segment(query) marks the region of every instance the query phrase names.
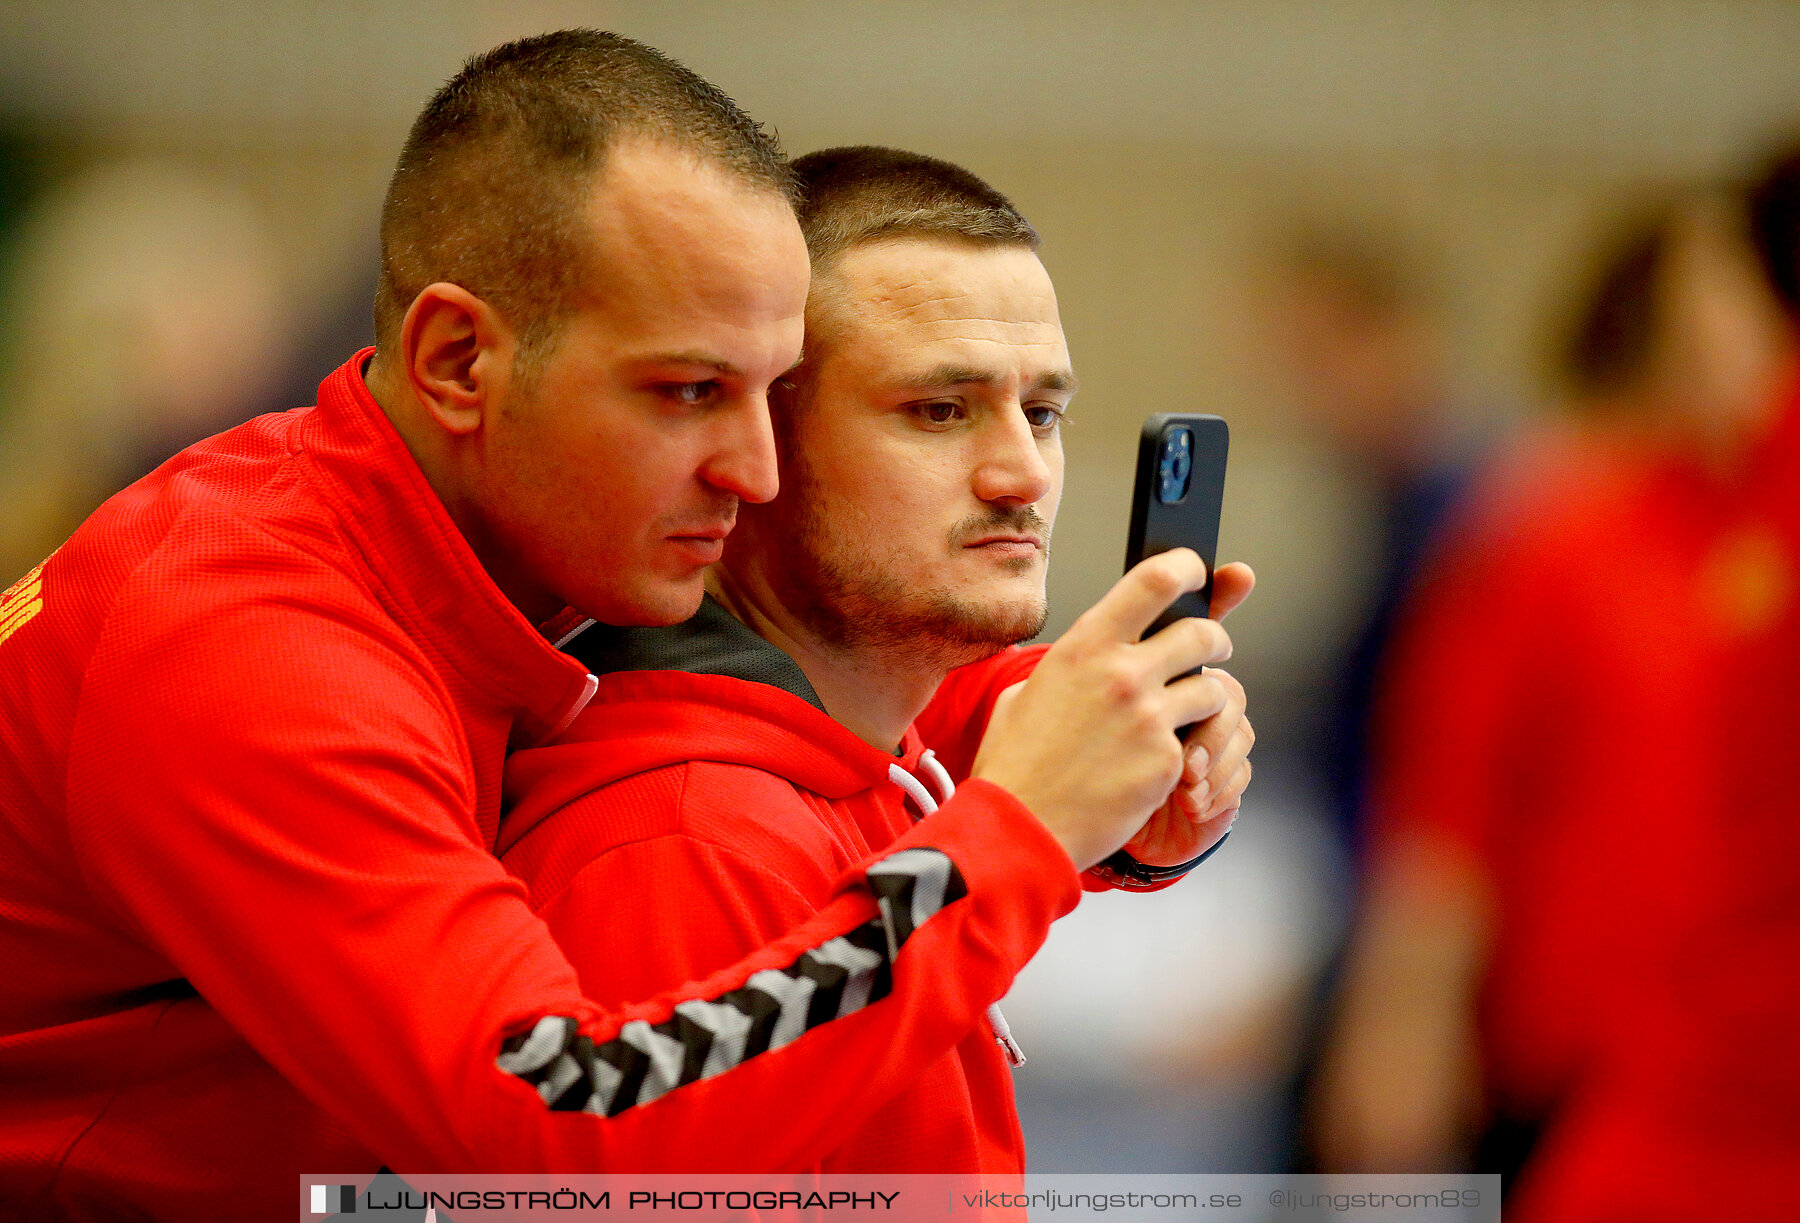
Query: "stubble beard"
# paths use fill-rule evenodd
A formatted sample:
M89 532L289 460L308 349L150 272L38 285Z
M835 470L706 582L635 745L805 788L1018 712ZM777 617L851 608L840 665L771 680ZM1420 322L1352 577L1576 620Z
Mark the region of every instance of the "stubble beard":
M823 644L841 652L866 656L885 668L945 671L989 657L1009 645L1038 635L1048 616L1044 596L990 604L960 598L948 591L915 589L899 576L901 553L833 529L821 511L807 471L791 473L783 496L791 495L797 510L782 561L790 609ZM990 531L1031 531L1047 539L1048 529L1032 507L1021 507L963 520L954 527L942 545L948 550ZM1038 561L1023 557L1000 562L1010 572L1025 573Z

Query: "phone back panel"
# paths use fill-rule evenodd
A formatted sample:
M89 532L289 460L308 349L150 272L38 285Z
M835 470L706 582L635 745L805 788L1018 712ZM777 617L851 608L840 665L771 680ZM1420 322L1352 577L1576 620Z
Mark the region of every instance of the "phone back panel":
M1228 423L1214 415L1161 413L1148 416L1141 431L1126 562L1127 569L1149 556L1178 547L1190 547L1206 561L1208 577L1204 588L1181 597L1145 635L1178 618L1209 615L1229 442ZM1159 499L1159 457L1164 439L1180 427L1191 430L1193 438L1191 469L1185 494L1171 503Z

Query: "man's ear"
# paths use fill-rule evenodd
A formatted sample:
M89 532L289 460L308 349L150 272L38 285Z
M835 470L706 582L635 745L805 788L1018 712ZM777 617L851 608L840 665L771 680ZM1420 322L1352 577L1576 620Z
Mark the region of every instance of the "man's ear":
M407 311L400 335L401 365L413 395L439 427L449 434L466 435L479 431L492 407L506 397L516 343L512 330L492 307L459 285L439 281L421 291Z

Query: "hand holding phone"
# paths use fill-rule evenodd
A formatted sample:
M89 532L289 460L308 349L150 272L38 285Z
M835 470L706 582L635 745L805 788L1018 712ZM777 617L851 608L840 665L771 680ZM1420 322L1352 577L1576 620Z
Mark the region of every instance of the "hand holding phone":
M1160 413L1148 416L1141 431L1126 558L1127 573L1150 556L1178 548L1192 549L1206 565L1204 586L1176 599L1139 638L1150 638L1170 624L1189 617L1209 618L1229 439L1227 422L1213 415ZM1124 847L1097 864L1093 872L1116 887L1135 890L1158 888L1193 869L1223 843L1223 834L1208 832L1171 797ZM1197 667L1169 680L1171 687L1201 683L1190 678L1203 670ZM1176 727L1175 736L1187 744L1201 722ZM1150 855L1141 860L1133 850Z

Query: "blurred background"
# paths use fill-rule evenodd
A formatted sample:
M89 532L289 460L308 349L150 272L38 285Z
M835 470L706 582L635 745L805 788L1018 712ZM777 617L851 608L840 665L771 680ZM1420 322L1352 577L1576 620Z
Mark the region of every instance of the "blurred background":
M1252 562L1259 590L1230 623L1258 737L1256 781L1231 846L1184 886L1152 897L1098 896L1060 926L1007 1005L1032 1061L1017 1078L1036 1168L1251 1171L1306 1166L1520 1166L1582 1075L1572 1067L1510 1115L1492 1065L1492 960L1517 922L1481 839L1391 832L1369 795L1438 762L1436 733L1463 715L1462 666L1503 660L1482 704L1493 752L1514 763L1543 746L1505 738L1548 694L1501 695L1501 680L1565 661L1593 645L1554 637L1419 656L1437 687L1383 704L1412 601L1438 553L1511 555L1517 582L1473 603L1491 611L1562 562L1629 552L1651 524L1618 508L1580 544L1492 539L1493 523L1560 522L1589 474L1506 483L1518 452L1586 455L1590 433L1636 456L1598 466L1635 472L1698 450L1709 420L1753 418L1780 395L1790 328L1755 259L1741 193L1767 151L1800 129L1800 6L1785 0L1271 0L865 4L844 2L225 4L9 0L0 24L0 584L24 573L108 495L193 439L256 413L309 403L322 376L369 339L377 215L386 177L412 114L467 54L517 35L581 23L619 30L685 60L778 130L790 154L839 143L895 144L962 162L1012 196L1040 230L1084 389L1066 433L1070 472L1054 546L1052 635L1103 592L1120 570L1138 423L1147 411L1214 411L1233 427L1221 557ZM1786 546L1775 527L1731 534L1720 564L1768 608L1755 633L1787 614ZM1631 591L1701 573L1717 549L1703 541L1668 570L1614 570L1592 602L1599 623L1632 624ZM1703 514L1733 514L1753 466L1732 448L1704 476ZM1644 818L1599 777L1582 809L1611 819L1588 848ZM1532 805L1489 770L1478 800L1522 820ZM1701 899L1657 947L1684 946L1719 915ZM1343 1016L1389 1042L1344 1053ZM1537 982L1538 997L1597 1016L1615 1002L1566 998ZM1640 649L1621 674L1661 674L1660 653ZM1554 603L1516 609L1501 627L1561 614ZM1376 710L1391 707L1401 746L1386 752ZM1476 796L1415 802L1463 814ZM1514 1142L1480 1141L1516 1119ZM1464 932L1415 947L1410 933Z

